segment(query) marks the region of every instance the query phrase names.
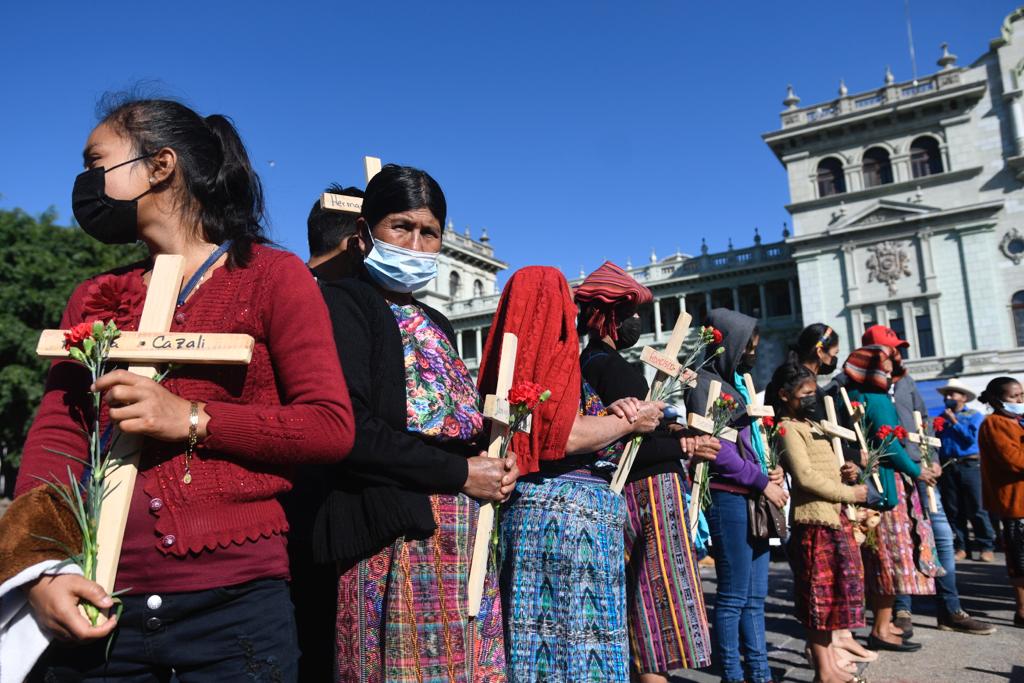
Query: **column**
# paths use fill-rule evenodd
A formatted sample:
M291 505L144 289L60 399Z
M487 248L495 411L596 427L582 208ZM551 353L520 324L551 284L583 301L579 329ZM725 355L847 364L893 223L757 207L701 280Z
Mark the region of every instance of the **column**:
M1013 128L1013 135L1015 143L1015 153L1017 156L1024 155L1024 111L1022 111L1022 90L1016 90L1008 93L1004 97L1010 101L1010 109ZM947 171L949 170L948 161L944 167Z
M463 331L459 330L456 334L456 344L458 353L461 359L464 357L463 352L463 343L462 339L463 335Z
M791 311L791 317L794 319L798 319L797 302L795 287L791 277L787 282L789 296Z
M476 352L476 356L477 360L482 359L482 329L478 327L473 331L475 332Z
M765 319L768 317L767 308L767 304L766 289L763 283L758 283L759 292L759 296L761 315L761 319Z
M922 290L926 293L937 291L937 278L934 267L934 260L932 251L931 238L933 235L932 229L926 228L920 231L918 235L921 257L921 269L924 281Z
M711 295L710 290L705 290L705 298L706 308L709 314L712 309L712 299Z
M740 303L738 291L738 288L734 286L731 291L732 296L733 311L740 312Z
M655 298L652 303L653 310L654 332L654 339L656 342L661 340L661 322L660 299Z
M945 356L945 346L943 337L940 313L940 309L937 296L926 301L931 319L933 336L936 356L941 357Z
M910 344L914 358L921 358L920 343L917 335L916 322L916 315L913 300L908 300L901 303L900 306L904 320L905 338Z
M856 247L851 241L841 246L844 269L846 276L846 280L843 284L847 293L848 304L852 305L859 301L859 285L857 275L857 268L854 257Z
M686 308L686 300L685 295L680 295L676 298L678 299L679 313L680 316L684 315L688 312ZM695 325L699 325L700 321L691 321L691 328Z

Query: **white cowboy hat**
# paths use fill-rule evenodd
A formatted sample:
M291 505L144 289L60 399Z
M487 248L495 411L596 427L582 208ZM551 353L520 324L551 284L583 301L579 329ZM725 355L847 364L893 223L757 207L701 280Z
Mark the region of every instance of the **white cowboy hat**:
M946 393L950 391L955 391L963 393L966 397L967 402L975 401L977 394L958 379L952 378L943 386L937 388L937 392L945 396Z

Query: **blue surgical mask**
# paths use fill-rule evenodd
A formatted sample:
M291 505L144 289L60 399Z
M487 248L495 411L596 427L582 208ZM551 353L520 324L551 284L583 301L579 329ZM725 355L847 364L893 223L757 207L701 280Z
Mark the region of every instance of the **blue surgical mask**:
M946 398L944 401L944 406L948 409L955 411L958 407L958 403L955 399Z
M373 239L371 234L370 239L373 245L364 262L369 274L374 281L386 290L403 293L410 293L422 288L437 276L437 262L438 254L411 250Z
M1015 416L1020 417L1024 416L1024 403L1003 402L1002 405L1003 409L1008 413Z

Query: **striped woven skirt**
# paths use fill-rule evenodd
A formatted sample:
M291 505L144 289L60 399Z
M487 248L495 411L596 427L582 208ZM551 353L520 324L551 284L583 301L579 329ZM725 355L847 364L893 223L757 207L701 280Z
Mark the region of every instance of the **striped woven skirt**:
M663 673L681 669L707 667L711 662L711 644L698 566L686 523L687 515L681 477L673 473L665 473L628 484L624 490L628 515L625 531L625 550L629 636L633 664L639 673Z
M933 576L944 574L944 570L935 560L934 541L932 537L930 525L922 513L916 486L906 484L904 478L897 472L896 483L898 502L892 510L882 511L878 526L868 532L867 537L861 548L864 566L866 587L869 594L886 595L928 595L936 593Z
M607 482L583 469L556 476L532 475L520 478L511 500L502 507L501 526L503 552L501 581L502 599L506 615L506 635L509 680L519 683L546 681L550 683L624 683L629 680L623 540L626 513L624 499L610 490Z
M506 681L504 643L500 600L495 572L488 574L479 618L471 622L466 615L468 573L479 505L465 494L430 496L437 528L429 539L408 541L401 539L339 576L337 623L337 663L340 682L376 683L393 682L442 683L501 683Z
M853 535L852 523L842 513L841 528L799 523L793 525L789 542L789 557L794 576L794 607L796 619L809 629L830 631L864 627L864 573L861 555Z

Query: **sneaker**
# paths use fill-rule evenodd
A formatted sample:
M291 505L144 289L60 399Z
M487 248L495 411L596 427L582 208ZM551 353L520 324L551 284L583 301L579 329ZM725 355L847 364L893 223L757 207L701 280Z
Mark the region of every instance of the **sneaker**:
M961 549L957 549L955 553L954 557L956 561L962 561L966 559L967 555L966 551Z
M905 639L912 637L913 631L912 615L909 611L903 610L897 610L892 621L893 625L902 630L903 634L902 637Z
M950 615L938 617L938 629L945 631L952 631L977 635L988 635L995 632L996 628L990 624L973 618L965 612L961 610L960 612Z
M990 551L984 551L980 553L980 561L987 563L993 563L995 560L994 552Z

